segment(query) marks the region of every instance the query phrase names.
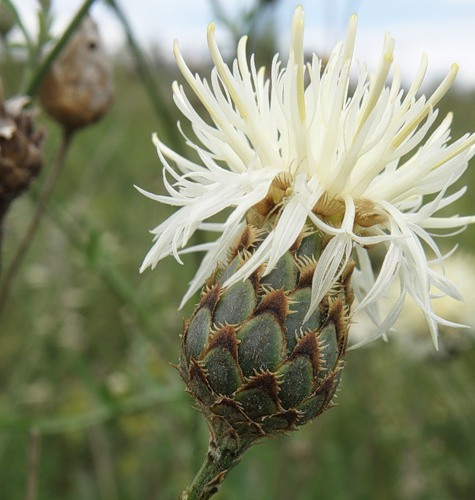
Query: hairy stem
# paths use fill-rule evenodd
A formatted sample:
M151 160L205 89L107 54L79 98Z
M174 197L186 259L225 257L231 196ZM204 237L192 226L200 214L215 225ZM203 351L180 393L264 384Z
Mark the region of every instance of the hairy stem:
M213 422L210 426L211 433L208 450L204 461L201 467L190 486L184 490L180 497L180 500L207 500L217 493L221 484L228 473L240 460L244 452L258 439L257 436L247 436L238 435L233 429L226 425L222 426L219 422Z
M205 460L190 486L183 492L180 498L182 500L207 500L216 493L225 477L231 468L239 462L242 452L226 450L224 452L215 442L211 441L208 449Z

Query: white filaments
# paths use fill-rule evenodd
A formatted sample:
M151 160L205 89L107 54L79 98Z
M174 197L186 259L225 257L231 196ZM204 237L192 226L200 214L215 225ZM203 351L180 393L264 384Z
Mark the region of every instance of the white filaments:
M443 258L429 230L462 228L475 221L475 217L436 217L436 213L462 196L465 188L449 195L447 191L462 175L475 151L475 135L467 135L449 145L452 114L448 115L434 130L438 103L450 87L458 70L455 64L431 97L418 96L427 68L427 59L424 55L414 82L407 92L402 91L399 69L393 64L394 40L386 34L379 64L374 74L368 74L364 66L359 67L355 89L350 94L350 79L358 18L351 16L345 43L337 44L323 70L321 61L315 54L309 64L304 63L303 36L303 10L299 6L294 12L289 58L286 66L275 56L267 79L264 69L256 70L253 57L247 58L245 37L239 42L236 59L230 67L224 62L216 42L214 24L208 28L208 44L214 67L208 80L192 74L175 43L174 52L178 66L186 81L209 114L208 121L197 113L180 84L173 84L174 102L191 124L197 141L186 140L199 156L200 163L193 162L172 151L155 136L153 140L163 167L163 178L168 197L140 191L156 201L179 207L178 211L153 230L155 242L144 261L141 270L155 266L160 259L171 254L180 262L180 252L206 251L203 261L184 298L188 300L203 284L244 226L245 213L267 195L276 177L285 176L289 183L276 223L250 258L224 285L229 286L248 277L261 265L268 274L310 220L319 230L331 237L317 264L313 278L310 314L337 280L346 262L355 254L359 263L352 282L360 309L364 309L377 327L365 342L384 334L395 323L408 293L424 313L436 346L438 324L455 325L435 315L432 308L430 289L458 298L457 291L444 275ZM377 303L395 281L399 281L400 296L384 319L380 316ZM366 246L382 243L387 249L380 273L374 275ZM221 235L215 242L184 249L195 231L200 229L217 231ZM341 211L338 224L331 223L314 208L326 201L338 201ZM204 221L227 208L233 208L224 224L212 224ZM441 272L430 268L424 248L433 251ZM360 220L374 221L361 229ZM369 207L373 211L366 214L361 207ZM426 201L425 195L433 195L432 201Z

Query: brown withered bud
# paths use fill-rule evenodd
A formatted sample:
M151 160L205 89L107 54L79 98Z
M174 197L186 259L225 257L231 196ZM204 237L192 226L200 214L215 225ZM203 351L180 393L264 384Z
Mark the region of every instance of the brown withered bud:
M40 173L42 166L41 146L43 141L43 133L35 131L32 111L23 110L23 106L27 103L28 99L24 97L18 97L4 101L0 83L0 220L6 212L11 201L28 188L32 180Z
M90 17L86 17L76 32L62 51L42 83L39 93L39 100L45 111L58 121L67 129L72 130L86 126L99 120L109 109L113 101L114 94L111 69L107 59L96 23Z

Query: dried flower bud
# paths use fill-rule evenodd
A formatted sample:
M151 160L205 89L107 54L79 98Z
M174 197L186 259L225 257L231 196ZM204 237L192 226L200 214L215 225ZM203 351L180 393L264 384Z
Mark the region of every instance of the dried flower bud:
M42 165L41 147L43 134L35 131L32 112L23 110L23 106L27 103L28 98L18 97L3 102L3 96L0 94L0 218L4 215L11 201L27 188L31 182L41 171Z
M109 109L113 100L113 87L111 70L106 57L96 23L90 17L86 17L77 31L72 37L52 66L51 70L45 78L39 92L39 99L45 110L65 127L71 129L86 126L99 120Z

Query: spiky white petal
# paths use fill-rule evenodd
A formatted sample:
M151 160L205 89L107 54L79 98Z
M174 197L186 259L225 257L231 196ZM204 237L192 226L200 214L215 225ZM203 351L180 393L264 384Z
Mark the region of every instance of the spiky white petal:
M318 261L313 280L310 314L335 282L354 252L359 263L352 282L360 309L364 309L378 328L365 340L371 340L392 328L408 293L425 315L433 340L437 344L437 324L448 324L432 311L430 290L458 298L458 293L444 275L443 258L429 229L458 229L475 222L475 217L437 217L437 212L463 196L463 189L447 196L446 191L461 177L475 151L475 135L467 135L450 144L451 113L434 128L438 113L436 106L452 84L458 69L455 64L430 98L418 95L427 70L427 56L423 56L414 82L406 93L402 90L399 69L393 64L394 40L386 34L377 71L369 74L364 66L359 66L356 86L351 92L350 77L356 33L357 17L352 15L345 41L337 44L323 70L321 61L315 54L308 64L303 63L303 10L299 6L294 13L288 64L284 67L277 56L273 59L268 78L246 54L246 37L239 42L235 61L229 66L224 62L215 39L214 24L208 28L208 44L214 67L208 80L192 74L175 43L174 54L184 78L209 115L207 120L195 110L182 86L175 82L173 89L175 104L191 124L195 139L185 141L198 155L200 162L193 162L175 153L155 137L154 141L163 167L163 177L168 196L145 194L158 202L180 207L176 213L153 230L155 241L141 268L154 267L161 258L171 254L180 262L180 253L196 230L210 228L223 234L215 242L188 249L207 252L184 300L200 288L219 260L223 259L243 225L246 212L269 194L275 180L285 178L288 186L279 201L276 222L248 261L226 280L225 287L246 278L262 265L268 274L294 241L309 220L330 239ZM399 283L399 297L386 317L381 316L377 302L397 279ZM381 244L386 251L379 275L373 273L367 246ZM224 223L210 225L204 221L230 207L232 211ZM425 247L434 253L441 273L429 267ZM318 211L318 207L327 204L339 212L332 218ZM436 196L427 202L426 195Z

